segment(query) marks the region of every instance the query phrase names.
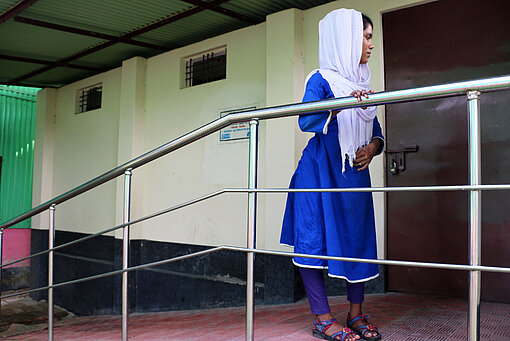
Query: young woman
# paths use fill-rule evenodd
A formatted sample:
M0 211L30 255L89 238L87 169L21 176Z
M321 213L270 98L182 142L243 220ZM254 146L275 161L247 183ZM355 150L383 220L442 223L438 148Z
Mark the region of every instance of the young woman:
M371 187L368 167L373 157L381 152L384 142L375 107L313 113L299 116L299 123L301 130L315 133L305 149L290 183L290 188L328 188ZM374 213L371 193L356 193L339 192L335 193L289 193L282 228L281 243L293 246L296 253L376 259L376 247ZM380 340L381 336L376 328L367 322L368 316L362 314L362 303L364 299L364 283L378 276L378 267L374 264L345 262L295 257L292 262L300 269L314 319L313 335L328 340L354 341L362 338L366 340ZM374 91L369 89L370 71L367 64L374 46L372 42L373 24L369 18L354 10L340 9L329 13L319 23L319 69L312 72L307 79L303 102L353 95L360 101ZM328 302L321 269L327 269L329 276L347 280L347 296L350 306L345 326L339 324L332 316Z

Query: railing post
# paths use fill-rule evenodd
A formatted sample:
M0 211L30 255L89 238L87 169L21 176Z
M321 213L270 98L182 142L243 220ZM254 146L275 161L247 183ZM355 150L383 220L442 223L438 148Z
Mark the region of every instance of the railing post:
M252 252L247 252L247 281L246 304L246 340L251 341L254 339L254 269L255 254ZM249 174L248 185L249 189L253 189L257 188L257 171L258 137L258 120L253 118L250 122L249 163ZM248 192L248 221L247 244L247 248L255 248L256 242L256 204L257 194L254 192Z
M122 273L122 341L128 341L128 315L129 311L128 290L128 271ZM131 183L132 171L129 169L124 172L125 177L124 190L124 198L123 221L124 224L130 221L130 205ZM127 269L129 265L129 225L123 227L123 241L122 264L123 269Z
M48 289L48 340L53 341L54 337L54 305L53 288L52 288L54 276L54 265L53 260L54 252L49 250L48 257L48 286L51 286ZM55 231L55 206L54 204L49 207L49 234L48 236L49 242L48 246L50 250L54 247Z
M2 274L3 268L1 267L3 263L2 262L2 255L3 235L3 229L0 229L0 295L1 297L2 289ZM1 311L1 300L0 302L0 313Z
M469 175L470 185L481 185L481 145L480 122L480 112L479 91L468 91L467 95L468 101L469 135ZM469 259L470 265L480 265L481 253L481 190L471 190L469 200ZM480 303L481 281L481 271L469 271L469 306L468 329L468 341L480 340Z

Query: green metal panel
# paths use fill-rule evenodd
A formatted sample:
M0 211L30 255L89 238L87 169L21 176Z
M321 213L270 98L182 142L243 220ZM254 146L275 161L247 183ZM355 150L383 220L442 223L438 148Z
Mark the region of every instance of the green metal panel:
M0 156L2 157L0 185L0 221L5 221L18 215L32 208L32 188L33 172L35 115L36 107L36 94L39 88L31 88L0 85ZM30 228L31 223L29 218L13 227L20 228Z

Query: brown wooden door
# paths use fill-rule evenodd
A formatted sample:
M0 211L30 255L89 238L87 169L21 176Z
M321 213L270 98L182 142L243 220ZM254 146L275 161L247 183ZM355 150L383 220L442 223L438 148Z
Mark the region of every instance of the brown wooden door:
M443 0L383 14L385 73L386 90L400 89L491 77L510 74L510 0L479 1L475 0ZM387 186L453 185L468 184L467 105L465 96L445 99L390 105L386 106L386 120L387 150L397 150L410 145L418 145L418 151L405 154L405 170L395 174L390 173L392 160L396 158L396 154L387 153ZM468 194L461 192L441 192L419 193L387 193L387 250L389 259L468 264ZM481 97L482 145L482 183L487 184L510 183L510 91L485 93ZM482 193L482 265L510 266L510 191L493 191ZM388 267L388 289L392 291L419 292L466 297L468 285L466 272L402 267ZM510 303L510 274L482 273L482 299Z

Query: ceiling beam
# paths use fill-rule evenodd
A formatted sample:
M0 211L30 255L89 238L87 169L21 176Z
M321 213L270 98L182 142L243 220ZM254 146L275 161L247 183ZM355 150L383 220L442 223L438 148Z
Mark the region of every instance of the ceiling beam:
M229 16L242 21L248 22L252 24L257 24L262 21L247 16L220 6L220 5L213 2L207 2L200 0L180 0L182 1L203 8L220 13L224 15Z
M0 59L14 61L19 62L39 64L48 65L53 65L58 62L38 59L1 54L0 55ZM77 69L90 71L97 72L103 72L107 70L100 68L74 64L68 63L59 63L56 66L72 68Z
M45 88L43 87L50 88L56 88L59 86L45 84L37 82L29 82L13 83L9 81L0 81L2 85L9 86L19 86L30 87L34 87Z
M18 16L14 17L14 21L18 22L56 30L71 33L107 40L139 46L158 50L163 51L168 51L168 47L158 45L139 41L133 40L129 38L124 38L117 36L105 34L88 30L81 29L48 22Z
M102 43L92 46L80 52L57 61L51 65L46 66L16 78L11 81L13 83L18 83L34 76L50 70L58 66L63 63L66 64L72 61L98 51L117 43L117 41L107 41ZM206 9L202 7L195 6L157 21L135 30L119 36L122 39L134 37L179 20L191 16ZM230 0L216 0L211 2L211 4L219 5Z
M39 0L21 0L2 13L0 13L0 23L2 23L6 21L12 17L15 16L33 4Z

